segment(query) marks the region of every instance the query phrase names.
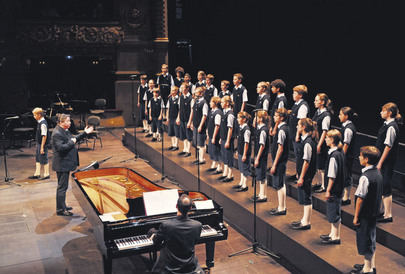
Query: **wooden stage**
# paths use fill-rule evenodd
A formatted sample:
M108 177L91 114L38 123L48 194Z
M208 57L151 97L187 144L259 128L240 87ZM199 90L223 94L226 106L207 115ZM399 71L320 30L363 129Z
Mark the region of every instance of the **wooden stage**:
M0 168L0 241L3 247L0 251L0 273L15 274L27 273L44 274L85 274L102 273L102 257L97 245L94 235L94 230L87 219L82 219L85 215L69 186L67 193L67 204L73 207L74 216L70 217L57 216L55 211L56 204L55 200L57 183L56 173L51 171L49 180L31 180L26 177L33 175L35 167L35 146L25 146L18 149L13 148L7 149L7 160L9 176L14 178L13 183L8 184L3 181L5 175L2 155ZM262 274L267 273L300 273L293 268L286 268L272 258L265 255L256 255L252 253L229 258L228 254L250 247L250 242L232 227L228 225L228 240L216 242L215 267L211 269L211 274L246 273ZM104 168L113 167L127 167L132 169L162 186L169 188L179 188L175 183L168 180L160 182L161 174L142 159L135 160L132 152L122 145L122 136L125 131L121 128L101 131L103 145L102 149L97 141L94 151L91 145L82 144L79 152L81 168L96 160L104 159L109 156L114 156L100 166ZM113 259L113 273L125 274L134 273L147 273L147 254ZM201 264L205 264L205 245L197 245L196 252ZM51 163L53 155L51 149L48 154Z
M325 215L326 205L323 194L313 194L313 210L310 230L298 231L289 228L290 222L301 219L303 210L297 201L297 185L292 182L287 182L287 216L272 216L267 213L270 209L277 206L277 194L273 188L267 187L268 202L257 204L257 240L262 246L283 258L303 273L349 273L355 263L363 263L363 257L357 254L355 230L351 224L354 212L353 204L342 208L341 245L324 245L320 243L319 235L329 233L330 227ZM202 191L224 207L224 218L235 228L249 239L253 239L253 204L249 199L254 194L250 183L248 192L235 192L231 187L240 181L239 172L235 169L234 176L234 181L230 183L224 183L215 180L219 176L206 172L211 163L209 156L205 155L207 163L200 166L200 189L198 189L198 167L191 162L195 160L193 147L192 157L186 158L177 155L182 148L181 141L179 151L168 151L167 147L171 146L170 138L165 134L164 143L164 175L175 179L185 189ZM394 203L393 208L394 223L377 224L377 246L376 261L378 273L405 273L405 212L403 207ZM147 159L154 168L160 171L162 166L162 142L152 142L137 128L137 137L136 148L137 152L142 158ZM134 128L124 129L123 143L134 152ZM289 161L287 168L287 176L294 174L295 166L294 161ZM355 187L352 187L351 200L354 201Z

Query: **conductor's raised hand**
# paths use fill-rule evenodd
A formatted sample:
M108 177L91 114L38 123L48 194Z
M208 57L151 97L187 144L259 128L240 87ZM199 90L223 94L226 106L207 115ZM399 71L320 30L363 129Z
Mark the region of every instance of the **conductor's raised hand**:
M84 130L86 134L89 134L93 132L94 131L94 127L92 126L86 126L86 128Z

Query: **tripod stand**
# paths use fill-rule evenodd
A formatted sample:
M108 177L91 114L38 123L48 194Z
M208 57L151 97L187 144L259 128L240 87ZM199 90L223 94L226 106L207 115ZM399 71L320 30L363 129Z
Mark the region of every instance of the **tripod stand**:
M254 197L253 202L254 200L253 229L253 234L254 232L252 246L237 252L228 255L228 257L232 257L241 254L245 253L249 251L250 251L255 254L259 254L259 251L268 255L275 258L279 259L279 257L275 254L264 249L263 249L257 241L256 232L256 226L257 212L256 214L257 187L256 178L255 167L253 166L251 170L252 180L252 182L254 186Z

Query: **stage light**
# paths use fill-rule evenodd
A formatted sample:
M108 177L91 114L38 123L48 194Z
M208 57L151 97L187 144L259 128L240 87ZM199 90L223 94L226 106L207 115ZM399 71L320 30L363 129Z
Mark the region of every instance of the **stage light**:
M73 59L73 56L68 55L65 57L68 61L69 60Z

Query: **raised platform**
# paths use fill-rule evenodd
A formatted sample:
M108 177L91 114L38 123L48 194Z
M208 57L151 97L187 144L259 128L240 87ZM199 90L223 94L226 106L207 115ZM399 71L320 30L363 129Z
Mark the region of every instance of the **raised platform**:
M353 212L353 206L343 207L343 223L341 231L342 245L328 246L320 244L319 234L327 234L331 230L324 214L325 204L322 195L314 194L314 208L312 216L311 230L303 231L296 231L289 228L290 223L301 218L303 209L294 198L296 198L296 184L287 184L288 188L287 206L288 211L286 216L270 216L267 211L277 205L277 195L273 188L267 187L268 202L257 204L257 239L264 247L281 256L305 273L346 273L350 271L354 263L362 263L363 258L357 254L355 239L355 231L349 226ZM254 194L250 183L248 192L237 193L230 188L240 180L239 171L234 171L234 183L224 183L217 181L215 176L205 171L211 162L206 154L206 165L200 166L200 186L198 186L198 166L192 164L194 157L184 158L177 155L178 151L174 152L166 150L170 145L170 139L165 134L164 143L164 175L175 178L185 189L202 191L214 199L223 206L225 219L248 238L253 239L253 203L248 199ZM403 225L405 218L402 207L394 204L394 224L378 224L378 240L376 257L378 273L405 273L404 240L405 234ZM136 150L139 156L150 161L151 165L160 171L162 166L161 142L154 143L137 129L137 135ZM124 130L123 143L134 151L134 130L131 128ZM295 164L289 162L287 174L294 174Z

